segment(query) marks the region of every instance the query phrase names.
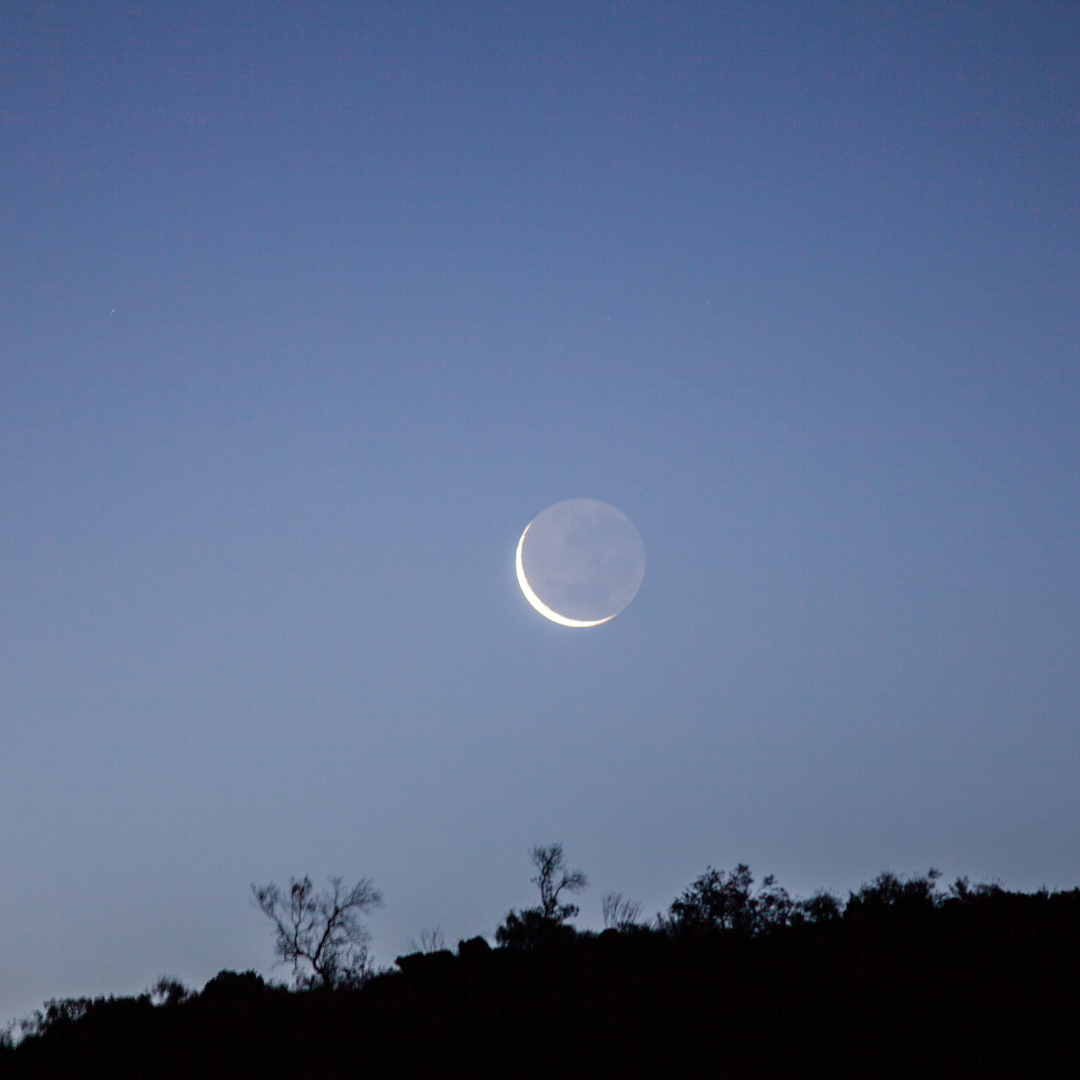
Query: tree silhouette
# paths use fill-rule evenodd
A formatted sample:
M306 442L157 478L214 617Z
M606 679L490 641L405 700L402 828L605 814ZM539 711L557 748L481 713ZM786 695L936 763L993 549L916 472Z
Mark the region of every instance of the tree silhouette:
M530 857L539 872L531 881L538 886L541 896L540 910L545 918L562 922L577 915L579 910L574 904L559 904L558 899L561 892L580 893L588 886L587 877L583 871L577 870L571 872L566 870L563 849L561 843L548 846L534 846L530 852Z
M346 887L340 877L329 877L329 889L317 894L310 877L290 878L289 892L285 895L273 882L263 887L251 886L255 906L273 922L276 930L275 951L280 958L278 962L292 964L294 984L301 989L321 988L327 990L361 985L373 973L367 946L370 935L359 919L359 913L366 914L382 904L382 896L369 879L362 878L352 887Z
M148 992L153 1005L179 1005L194 994L194 990L186 986L178 977L171 975L161 975Z
M925 876L918 874L905 878L891 872L882 872L871 882L850 893L844 914L848 919L874 917L887 913L924 913L939 906L946 899L936 886L942 874L932 867ZM966 896L968 886L966 880L959 880L953 887L953 894L962 898Z
M740 863L733 872L725 872L710 868L671 904L669 918L663 922L667 929L677 933L706 933L726 930L749 936L755 936L767 930L789 924L796 908L786 891L776 883L772 875L765 878L756 894L752 888L754 880L748 865Z
M565 925L567 920L577 915L580 908L570 903L560 903L559 896L565 892L580 893L588 886L587 876L582 870L567 871L562 844L554 844L547 846L534 846L530 852L530 857L537 870L537 875L531 879L540 891L540 906L524 909L519 913L513 910L509 912L504 923L496 931L496 940L500 945L529 948L554 941L573 937L573 928Z

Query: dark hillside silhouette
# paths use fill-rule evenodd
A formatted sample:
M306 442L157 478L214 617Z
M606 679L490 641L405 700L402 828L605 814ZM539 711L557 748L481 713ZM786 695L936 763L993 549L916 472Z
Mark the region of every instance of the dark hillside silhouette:
M1046 1077L1080 1075L1080 891L1021 893L962 880L943 892L934 873L907 878L885 873L842 900L823 892L808 900L794 900L769 877L757 889L747 866L728 872L709 870L678 897L664 916L646 927L629 919L600 933L578 932L558 917L560 892L540 891L550 902L546 934L492 948L484 938L398 958L396 971L377 974L360 987L316 992L272 986L254 973L223 972L195 994L167 979L140 997L52 1002L37 1019L36 1030L17 1047L0 1050L0 1076L23 1077L597 1077ZM557 886L567 872L561 860L548 880Z

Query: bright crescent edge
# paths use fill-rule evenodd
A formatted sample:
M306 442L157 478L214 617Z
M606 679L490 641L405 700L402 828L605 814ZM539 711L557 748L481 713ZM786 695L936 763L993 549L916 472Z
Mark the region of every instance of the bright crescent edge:
M584 628L600 625L615 617L614 615L595 621L582 621L569 619L559 614L544 604L531 588L524 573L522 554L524 539L532 523L531 521L522 534L517 546L515 563L518 583L526 599L539 613L548 619L560 625L575 628Z

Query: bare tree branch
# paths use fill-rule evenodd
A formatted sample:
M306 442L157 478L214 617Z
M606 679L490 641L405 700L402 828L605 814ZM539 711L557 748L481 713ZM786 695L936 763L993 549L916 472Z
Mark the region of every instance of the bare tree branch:
M289 893L284 895L274 882L262 887L251 886L254 904L275 926L275 951L281 963L292 964L294 982L298 987L330 989L362 983L370 975L371 966L367 945L371 937L358 916L382 905L382 894L365 878L348 888L340 877L329 877L329 888L317 894L310 877L290 878Z

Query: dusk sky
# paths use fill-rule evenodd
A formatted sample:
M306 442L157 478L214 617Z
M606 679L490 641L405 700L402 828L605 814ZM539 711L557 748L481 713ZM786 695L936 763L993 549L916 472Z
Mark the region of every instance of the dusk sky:
M707 868L746 862L799 894L852 888L882 871L941 871L1026 889L1080 885L1080 6L1075 3L131 3L9 1L0 15L0 1026L53 996L137 992L166 972L199 987L223 967L284 977L249 886L295 875L373 877L386 902L369 920L376 960L386 965L437 924L449 942L493 931L509 909L534 902L528 848L557 841L590 878L578 926L600 927L600 894L615 887L655 914ZM611 622L586 630L556 626L530 608L515 579L514 549L525 526L550 504L582 497L616 505L641 532L647 567L637 598Z

